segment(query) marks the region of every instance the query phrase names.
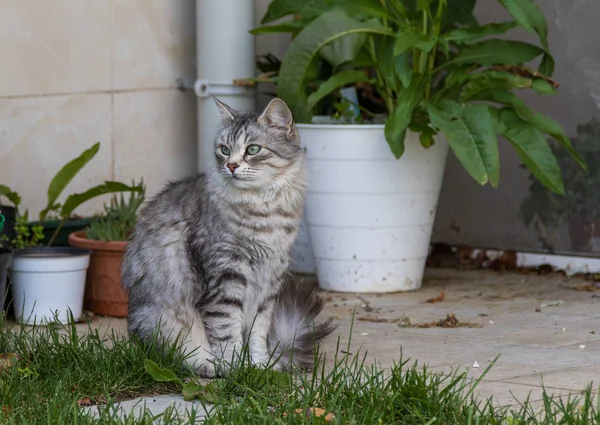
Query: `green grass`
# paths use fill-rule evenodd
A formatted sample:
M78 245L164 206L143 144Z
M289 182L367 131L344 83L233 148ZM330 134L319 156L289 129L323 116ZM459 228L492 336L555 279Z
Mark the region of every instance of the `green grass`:
M518 409L496 409L492 400L478 400L473 396L476 382L471 383L464 372L442 375L410 361L400 359L391 369L383 370L365 363L365 356L355 355L336 354L333 358L319 357L318 367L313 374L295 373L291 376L246 366L238 367L224 379L215 381L207 387L198 383L196 388L201 405L209 401L216 403L206 420L206 424L286 424L327 423L322 419L292 413L297 409L322 408L335 414L334 424L600 424L599 401L590 388L577 399L553 399L546 395L542 412L536 411L527 401ZM104 336L91 330L83 336L77 336L75 325L39 327L8 327L0 320L0 353L16 353L20 359L0 375L0 424L150 424L158 420L148 412L142 417L119 418L113 403L140 395L181 393L185 381L187 390L197 381L182 365L184 360L173 350L161 354L157 349L112 335ZM92 401L106 405L95 419L77 402L87 397ZM169 410L160 417L162 423L175 424L193 423L193 418L177 418L174 410ZM157 382L145 367L156 364L159 372L168 374L173 381Z

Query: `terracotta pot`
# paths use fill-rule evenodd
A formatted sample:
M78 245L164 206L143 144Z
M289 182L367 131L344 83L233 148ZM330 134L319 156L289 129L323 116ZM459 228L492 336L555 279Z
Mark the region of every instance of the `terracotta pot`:
M77 231L69 235L69 245L92 250L89 268L87 274L84 301L84 309L100 315L119 317L126 317L128 312L128 295L121 283L121 266L124 254L127 247L127 242L115 241L106 242L88 239L85 235L85 231Z

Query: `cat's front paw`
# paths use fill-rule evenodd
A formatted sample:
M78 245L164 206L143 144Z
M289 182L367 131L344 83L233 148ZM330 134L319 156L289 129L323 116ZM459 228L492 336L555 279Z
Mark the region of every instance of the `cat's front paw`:
M195 368L195 371L198 376L205 379L224 378L228 374L231 369L230 365L223 364L221 361L219 364L211 363L201 365Z
M256 367L264 369L268 368L277 371L283 371L286 367L280 361L280 360L275 357L265 354L261 355L251 356L252 365Z
M213 364L203 364L195 368L195 372L199 377L208 379L212 379L218 376L217 372L218 372Z

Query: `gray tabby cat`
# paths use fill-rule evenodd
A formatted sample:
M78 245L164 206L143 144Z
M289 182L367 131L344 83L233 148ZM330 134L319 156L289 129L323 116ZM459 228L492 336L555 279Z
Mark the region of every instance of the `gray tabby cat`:
M222 118L215 142L215 167L207 173L170 183L140 211L137 224L127 250L122 267L123 285L129 289L128 331L146 340L160 328L160 335L173 343L177 341L189 357L187 361L201 376L209 377L226 373L243 344L247 343L252 362L263 366L272 358L280 358L275 367L281 371L290 367L309 368L313 365L315 343L329 335L334 329L329 320L315 324L316 316L322 311L323 303L314 289L304 290L301 285L286 281L291 249L301 221L307 174L304 155L290 110L281 99L273 99L261 115L239 112L215 99ZM227 366L215 368L215 362Z

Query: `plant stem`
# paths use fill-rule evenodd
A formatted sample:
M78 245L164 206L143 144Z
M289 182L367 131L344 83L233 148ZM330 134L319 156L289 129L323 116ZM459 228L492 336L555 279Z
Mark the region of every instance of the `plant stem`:
M386 0L380 0L380 2L382 6L386 11L387 13ZM388 18L384 16L383 19L383 24L387 29L388 24L387 19Z
M50 247L58 235L66 219L61 219L55 231L49 241L47 247Z
M432 79L434 65L438 47L439 33L440 35L442 17L446 7L446 0L439 0L438 7L436 12L434 28L434 32L435 42L432 50L429 55L429 59L427 65L427 69L428 79L425 91L425 100L430 98Z
M346 98L345 100L349 103L355 106L360 110L365 113L371 116L372 117L377 117L377 114L374 113L370 111L364 107Z
M389 114L392 114L394 107L392 91L387 86L378 65L375 65L377 69L376 76L377 82L376 86L384 100ZM372 35L369 38L369 51L374 63L377 64L378 62L376 53L375 44Z
M422 15L422 27L421 32L423 36L427 36L428 30L428 12L429 4L428 0L421 1ZM426 52L421 52L419 59L419 72L422 73L425 71L427 60L428 55L424 53Z

